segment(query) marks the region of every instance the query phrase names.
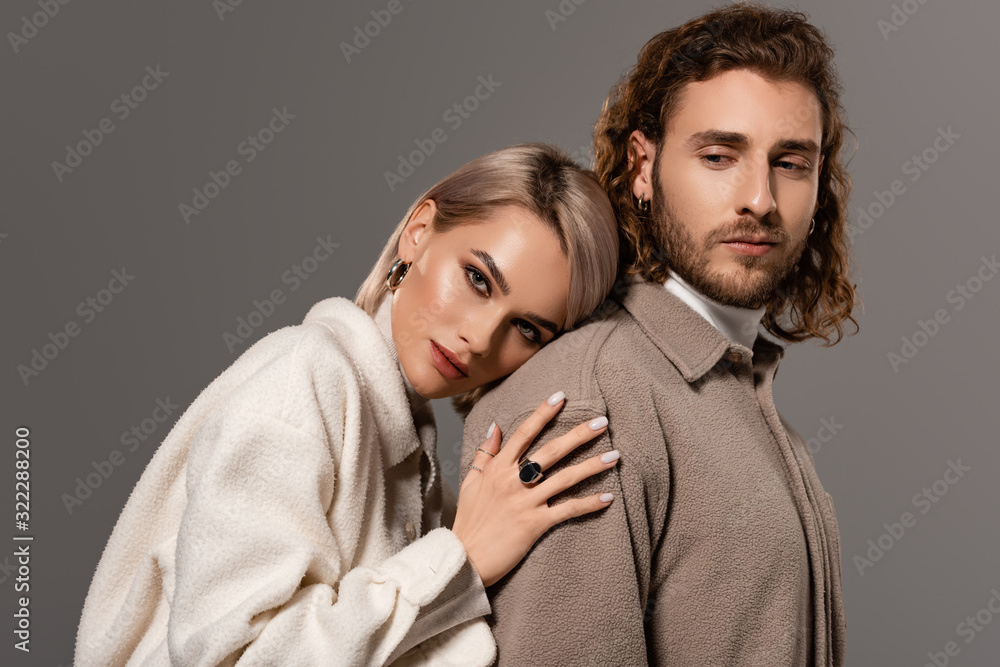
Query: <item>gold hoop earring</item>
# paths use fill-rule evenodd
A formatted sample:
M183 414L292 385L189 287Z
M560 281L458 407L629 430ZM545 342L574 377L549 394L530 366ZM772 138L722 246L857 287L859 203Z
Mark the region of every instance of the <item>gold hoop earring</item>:
M406 274L411 263L405 262L401 259L397 259L393 264L387 275L387 284L390 291L394 291L402 281Z

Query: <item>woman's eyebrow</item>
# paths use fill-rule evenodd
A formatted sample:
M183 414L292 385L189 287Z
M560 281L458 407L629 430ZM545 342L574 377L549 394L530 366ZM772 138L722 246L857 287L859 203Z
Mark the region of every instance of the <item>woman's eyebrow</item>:
M490 254L484 251L472 248L471 252L483 262L499 287L502 293L507 297L510 293L510 286L503 274Z
M485 264L487 269L498 285L502 293L507 297L510 293L510 288L509 284L493 258L488 252L477 249L472 249L471 252ZM549 330L554 336L559 334L559 327L553 322L533 312L526 312L525 315L536 322L541 326Z
M537 322L538 324L552 332L553 336L559 335L558 327L556 324L547 319L542 317L535 313L529 311L525 313L525 316Z

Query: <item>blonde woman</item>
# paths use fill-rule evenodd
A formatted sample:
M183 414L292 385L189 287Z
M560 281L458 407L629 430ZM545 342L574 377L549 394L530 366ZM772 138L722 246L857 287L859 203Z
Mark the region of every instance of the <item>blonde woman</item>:
M162 443L126 503L96 570L78 627L76 667L127 665L368 665L397 664L488 665L496 658L494 641L482 616L491 612L484 590L514 567L538 538L555 523L608 506L610 493L548 505L549 497L616 464L615 451L545 476L544 471L573 449L607 429L601 414L535 452L531 462L521 460L530 443L562 405L560 388L500 446L500 430L492 426L455 501L442 480L435 451L436 427L428 399L452 396L458 410L467 412L484 390L515 370L550 340L585 319L612 288L617 266L617 230L610 204L593 175L551 146L530 144L500 150L468 163L420 196L398 226L354 301L333 297L314 305L302 324L273 332L254 345L197 397Z

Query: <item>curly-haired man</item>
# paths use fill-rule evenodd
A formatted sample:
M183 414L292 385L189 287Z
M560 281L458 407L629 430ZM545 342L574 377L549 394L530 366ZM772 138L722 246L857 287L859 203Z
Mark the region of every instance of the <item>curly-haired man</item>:
M568 403L537 441L535 448L589 416L607 414L609 430L573 455L573 461L613 447L622 453L618 467L574 490L576 494L613 489L619 497L605 512L561 525L540 539L526 559L490 592L500 665L843 665L845 646L838 529L832 501L819 482L807 444L775 410L771 386L786 344L813 338L835 345L853 319L855 288L850 279L845 207L851 185L840 155L846 128L832 51L821 33L798 12L737 3L655 36L641 49L636 66L612 89L595 129L596 172L609 193L620 221L620 283L589 322L561 336L479 401L466 420L466 463L494 418L506 435L552 391L565 390Z

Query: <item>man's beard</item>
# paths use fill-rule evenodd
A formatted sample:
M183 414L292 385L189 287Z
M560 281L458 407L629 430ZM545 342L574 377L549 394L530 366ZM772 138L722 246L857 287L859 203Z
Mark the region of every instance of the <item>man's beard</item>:
M734 259L739 266L735 273L723 274L709 270L710 253L721 241L740 234L767 235L782 246L787 247L791 237L785 229L769 224L766 217L760 221L750 216L742 217L732 224L714 230L708 234L702 247L698 247L687 228L679 221L666 200L657 176L650 211L664 255L664 262L695 289L716 302L726 305L754 309L764 306L796 267L807 243L808 237L775 264L768 256L779 248L763 256L735 255ZM653 174L660 174L655 165Z

